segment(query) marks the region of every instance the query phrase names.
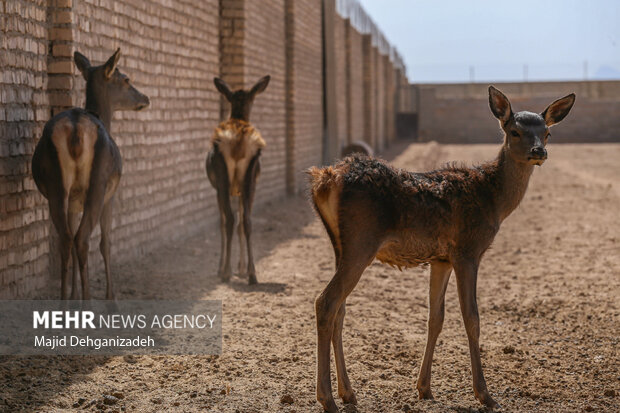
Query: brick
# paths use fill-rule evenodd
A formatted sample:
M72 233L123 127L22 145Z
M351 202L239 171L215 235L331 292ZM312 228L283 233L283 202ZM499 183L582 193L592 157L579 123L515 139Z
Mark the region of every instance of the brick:
M66 41L73 40L73 32L71 28L69 28L55 27L50 30L50 40Z
M52 50L52 52L53 56L58 57L72 57L73 55L73 48L71 44L54 43Z
M73 74L73 66L74 66L73 62L67 60L65 61L54 61L49 64L48 69L49 74Z

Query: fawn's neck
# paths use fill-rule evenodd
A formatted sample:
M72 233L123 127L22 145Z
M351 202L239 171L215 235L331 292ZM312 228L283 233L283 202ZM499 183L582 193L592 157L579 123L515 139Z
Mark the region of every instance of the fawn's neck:
M89 84L87 84L86 100L85 109L89 111L93 112L97 114L104 125L108 133L110 133L111 122L112 116L112 106L108 99L100 94L94 93Z
M497 158L497 166L499 190L496 196L496 204L499 209L500 222L504 220L519 204L524 197L534 166L527 163L517 161L509 154L507 145L503 145Z

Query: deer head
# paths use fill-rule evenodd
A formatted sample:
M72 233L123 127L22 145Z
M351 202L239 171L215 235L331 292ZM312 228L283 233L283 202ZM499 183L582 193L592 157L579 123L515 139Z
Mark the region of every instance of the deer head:
M120 47L103 65L97 66L92 66L88 58L76 51L74 54L74 61L86 81L87 109L89 105L89 100L93 100L98 101L94 105L100 107L105 107L109 108L110 112L121 110L140 110L149 106L150 102L148 97L136 89L131 83L129 77L118 70L117 65L120 58Z
M500 121L500 126L504 133L504 145L514 160L518 162L527 163L535 165L542 165L547 158L546 144L550 135L549 128L564 119L571 109L575 101L575 93L570 94L553 102L540 114L524 111L513 113L508 98L494 86L489 86L489 103L492 113Z
M233 92L225 81L217 77L214 78L214 83L217 89L231 104L231 113L230 118L235 119L239 119L249 121L250 112L256 95L263 92L266 88L270 80L270 76L268 75L262 78L249 90L240 89Z

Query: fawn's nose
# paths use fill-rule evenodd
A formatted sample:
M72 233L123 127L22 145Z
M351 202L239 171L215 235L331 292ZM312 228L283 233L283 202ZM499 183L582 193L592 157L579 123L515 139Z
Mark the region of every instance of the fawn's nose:
M541 146L536 146L531 149L531 156L536 158L543 159L547 158L547 152L545 148Z

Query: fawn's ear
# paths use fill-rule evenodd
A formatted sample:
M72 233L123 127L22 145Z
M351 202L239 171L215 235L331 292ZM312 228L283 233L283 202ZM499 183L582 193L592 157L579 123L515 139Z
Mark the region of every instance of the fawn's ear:
M262 78L252 87L251 91L250 91L252 95L255 95L261 93L265 90L268 85L270 80L270 76L268 75Z
M115 52L108 60L104 65L104 75L106 79L110 79L114 73L115 70L117 65L120 58L120 48L118 48Z
M233 93L230 88L225 81L217 77L216 76L213 80L215 85L217 89L221 94L225 96L228 101L232 101L231 100Z
M88 80L88 75L91 64L88 58L79 52L75 51L74 54L74 61L77 67L80 71L85 80Z
M503 126L513 115L510 103L507 97L500 91L493 86L489 86L489 105L495 117L501 121Z
M565 118L570 111L575 101L576 95L572 93L568 95L555 101L548 106L541 114L544 119L547 126L551 126L558 123Z

